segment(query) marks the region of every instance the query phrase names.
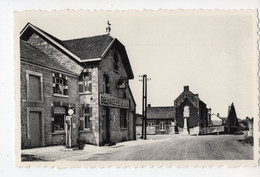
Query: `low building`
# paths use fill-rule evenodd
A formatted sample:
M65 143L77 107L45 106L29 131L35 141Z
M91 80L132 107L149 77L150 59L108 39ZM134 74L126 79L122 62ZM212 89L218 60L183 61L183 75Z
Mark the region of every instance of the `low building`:
M150 103L147 108L147 134L175 134L175 126L174 122L175 116L175 110L173 106L169 107L151 107Z
M76 121L73 127L77 134L77 141L82 141L90 144L101 145L136 139L135 110L136 105L129 84L129 79L133 79L134 77L125 47L119 40L108 35L103 35L62 41L33 25L28 23L21 32L20 38L21 48L21 116L22 148L61 144L65 144L65 130L64 132L65 119L68 109L73 109ZM38 136L33 137L35 131ZM39 138L40 142L34 143Z
M189 90L189 86L184 86L184 91L176 98L174 102L175 112L175 117L177 129L178 133L181 134L185 133L186 134L206 134L208 130L208 127L211 121L210 122L210 117L208 113L208 109L206 104L201 100L200 99L198 94L194 94Z
M211 124L212 126L216 126L223 125L223 119L221 118L220 117L219 113L215 114L214 112L211 116Z
M142 115L140 114L136 114L136 135L138 136L142 134Z

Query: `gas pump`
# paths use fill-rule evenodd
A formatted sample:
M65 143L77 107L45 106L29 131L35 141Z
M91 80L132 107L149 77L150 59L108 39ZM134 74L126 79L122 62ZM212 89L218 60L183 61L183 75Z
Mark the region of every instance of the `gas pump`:
M69 112L69 116L66 116L65 121L66 125L65 123L66 140L66 146L67 148L71 148L77 145L77 131L76 120L76 116L74 115L74 111L71 109L69 109L68 114Z

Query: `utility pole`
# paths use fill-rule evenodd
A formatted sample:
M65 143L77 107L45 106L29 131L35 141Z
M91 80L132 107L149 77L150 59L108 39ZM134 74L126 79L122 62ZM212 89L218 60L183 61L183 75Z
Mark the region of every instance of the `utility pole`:
M152 79L147 79L147 75L145 74L141 76L138 76L143 78L138 80L143 82L142 100L142 134L141 138L145 140L146 138L147 140L147 131L146 133L147 127L147 80L151 80Z

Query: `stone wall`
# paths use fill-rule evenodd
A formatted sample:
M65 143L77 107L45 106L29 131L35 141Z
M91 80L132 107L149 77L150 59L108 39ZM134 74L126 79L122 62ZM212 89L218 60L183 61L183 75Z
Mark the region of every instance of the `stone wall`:
M83 68L77 63L70 58L45 40L38 35L34 33L28 40L27 42L28 42L33 46L34 46L39 49L53 59L54 59L63 66L69 70L75 73L81 73L81 72Z
M124 96L124 90L122 89L118 89L118 81L120 78L124 78L128 82L127 74L124 67L120 53L115 49L117 48L111 48L106 55L104 59L100 62L99 69L99 92L100 94L104 94L103 86L103 79L104 74L108 75L109 77L109 83L110 95L114 97L121 98L125 97ZM121 109L117 108L110 107L110 141L115 143L117 142L126 141L130 139L129 132L129 114L135 113L135 106L133 103L132 97L131 96L129 90L126 90L126 98L123 99L130 99L130 110L128 110L127 117L127 127L125 128L121 128L120 125L120 110ZM118 57L118 71L114 70L113 58L115 54L115 52ZM103 114L104 108L105 107L101 106L99 111L100 123L100 127L102 127L103 121ZM100 132L100 143L102 144L103 140L102 135L102 129Z
M99 112L99 95L98 90L99 86L98 85L99 83L98 66L97 64L89 64L85 69L87 70L85 71L91 72L92 90L92 92L90 93L80 93L80 97L79 95L80 101L80 105L89 104L92 109L92 130L81 130L80 133L80 139L86 143L98 145L100 145L100 140L99 142L100 137L100 133L99 135L100 130L99 121L100 123Z
M30 147L30 142L29 144L28 138L27 131L28 133L27 124L27 107L38 108L44 108L44 144L46 145L65 144L65 133L61 134L52 134L51 108L54 102L73 103L76 105L76 114L78 117L78 95L73 91L78 90L77 85L77 78L68 76L68 98L64 98L58 97L53 96L53 72L49 70L29 64L22 62L21 65L20 86L21 90L21 133L22 143L21 147L26 148ZM35 72L42 73L43 83L42 81L43 87L43 102L33 102L27 100L27 89L26 70Z
M183 111L185 105L188 105L189 107L190 112L190 116L191 117L187 118L187 124L189 128L190 128L198 126L199 122L199 111L198 107L196 107L188 100L190 99L186 99L177 107L175 107L176 111L176 118L175 116L176 122L176 126L183 128L184 124Z

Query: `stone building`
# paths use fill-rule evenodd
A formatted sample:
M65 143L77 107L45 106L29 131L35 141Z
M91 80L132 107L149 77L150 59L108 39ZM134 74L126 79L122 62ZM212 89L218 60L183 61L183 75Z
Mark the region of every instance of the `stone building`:
M175 110L173 106L166 107L151 107L150 103L147 108L147 134L175 134L175 125L174 121L175 117Z
M199 95L198 94L194 94L189 90L189 86L184 86L184 91L176 98L174 102L175 112L175 116L177 131L180 134L206 134L208 130L208 126L211 121L210 118L207 106L206 105L203 101L199 99Z
M77 129L77 141L82 141L90 144L101 145L136 139L135 120L135 109L136 105L129 84L129 80L134 78L133 72L124 45L118 40L108 35L103 35L77 39L62 41L33 25L28 23L21 32L20 37L21 69L21 120L22 148L61 144L65 144L65 133L64 129L65 119L68 109L73 109L77 120L74 128ZM40 142L35 143L38 138Z

